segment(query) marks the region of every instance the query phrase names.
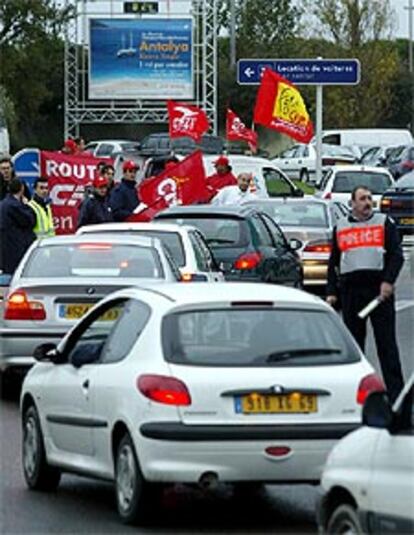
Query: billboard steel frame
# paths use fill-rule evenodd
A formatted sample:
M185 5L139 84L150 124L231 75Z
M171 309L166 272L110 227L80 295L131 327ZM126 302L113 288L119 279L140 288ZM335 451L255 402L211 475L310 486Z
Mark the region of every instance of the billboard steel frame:
M64 136L79 136L81 124L104 124L108 123L129 124L155 123L166 124L168 119L165 101L157 100L88 100L88 18L92 16L87 8L91 0L66 0L66 4L72 7L75 16L68 22L65 31L64 72ZM209 118L213 134L217 133L217 43L216 0L189 0L191 7L190 15L194 21L193 57L194 61L194 99L187 102L201 107L205 110ZM110 0L110 12L95 14L100 17L105 16L129 18L112 12L114 0Z

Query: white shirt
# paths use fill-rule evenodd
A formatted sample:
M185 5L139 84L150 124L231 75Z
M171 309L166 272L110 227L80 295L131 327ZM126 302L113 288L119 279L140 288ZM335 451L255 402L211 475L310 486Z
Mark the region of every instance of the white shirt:
M240 205L247 201L254 200L258 198L257 194L252 192L249 189L245 192L241 191L238 185L232 186L227 186L221 189L213 199L212 198L211 204L218 206L229 205Z

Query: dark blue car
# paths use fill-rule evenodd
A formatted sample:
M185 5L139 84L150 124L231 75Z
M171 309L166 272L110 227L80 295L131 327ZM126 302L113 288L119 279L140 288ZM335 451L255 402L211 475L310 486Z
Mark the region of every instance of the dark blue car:
M414 234L414 170L400 178L391 189L386 190L381 199L380 206L381 212L386 213L394 219L401 234L401 235L410 234Z

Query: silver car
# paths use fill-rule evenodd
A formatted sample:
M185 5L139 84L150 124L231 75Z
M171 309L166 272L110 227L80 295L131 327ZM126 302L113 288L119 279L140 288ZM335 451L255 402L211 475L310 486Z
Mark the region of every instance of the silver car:
M4 300L3 315L4 319L0 333L2 340L0 351L0 371L2 375L2 382L7 383L5 371L19 371L26 368L34 362L32 358L33 350L41 343L49 342L57 343L68 330L98 301L106 295L114 291L125 287L166 282L174 282L180 279L179 271L158 239L123 235L109 237L72 235L38 240L30 248L22 260L12 279L8 293Z

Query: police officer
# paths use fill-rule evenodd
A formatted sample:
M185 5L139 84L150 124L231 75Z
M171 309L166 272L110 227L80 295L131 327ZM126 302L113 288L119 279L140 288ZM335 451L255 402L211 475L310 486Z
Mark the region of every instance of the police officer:
M328 269L327 302L334 306L340 296L344 321L360 347L364 351L366 332L366 319L360 319L357 314L378 295L382 302L371 312L370 317L383 376L391 400L394 401L403 387L403 379L396 337L394 293L394 285L404 261L400 237L394 222L384 214L373 212L372 192L364 186L358 186L353 191L351 197L352 213L338 222L333 234L333 244Z
M40 177L34 182L34 193L33 197L28 203L34 212L36 217L36 222L33 230L38 238L42 238L54 236L55 232L52 213L50 203L48 182L46 178Z
M93 192L82 204L80 210L78 220L78 228L85 225L113 222L111 207L109 206L108 189L109 184L107 179L101 176L98 177L93 180Z
M136 174L139 166L132 160L128 160L123 163L123 177L120 183L115 186L111 192L110 199L110 204L115 222L116 221L125 221L134 211L137 207L140 201L137 193Z

